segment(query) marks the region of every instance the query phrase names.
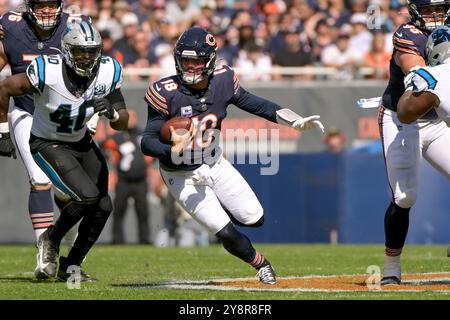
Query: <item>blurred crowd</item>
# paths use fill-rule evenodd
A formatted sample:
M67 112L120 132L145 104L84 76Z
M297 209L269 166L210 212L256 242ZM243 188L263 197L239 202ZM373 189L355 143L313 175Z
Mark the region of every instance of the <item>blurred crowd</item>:
M403 0L180 0L65 0L66 12L80 12L90 16L103 36L105 54L114 56L127 68L159 68L161 73L152 75L150 80L175 73L172 51L173 46L180 34L191 25L198 25L210 30L216 37L219 48L220 63L225 63L238 69L242 79L259 81L283 79L314 79L328 77L343 79L366 78L387 79L389 70L388 66L392 50L392 34L399 25L408 21L408 11ZM306 67L335 67L339 71L332 74L306 71L302 74L276 73L277 67ZM5 11L11 5L20 5L20 0L0 0L0 10ZM148 80L142 75L133 75L130 80Z

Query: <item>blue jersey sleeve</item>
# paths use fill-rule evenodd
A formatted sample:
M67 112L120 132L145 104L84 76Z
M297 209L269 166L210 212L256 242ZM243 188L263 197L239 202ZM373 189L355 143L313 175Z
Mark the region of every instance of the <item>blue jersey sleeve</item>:
M171 145L163 143L159 140L160 134L160 130L163 125L167 119L158 111L152 108L148 108L148 117L146 127L144 131L143 136L141 142L141 149L144 155L155 157L161 160L170 160L171 154Z
M166 92L165 88L167 85L162 84L160 80L151 84L148 89L145 96L144 100L145 100L149 108L154 109L164 117L168 119L170 116L170 114L168 102L169 96ZM169 83L172 84L172 82Z

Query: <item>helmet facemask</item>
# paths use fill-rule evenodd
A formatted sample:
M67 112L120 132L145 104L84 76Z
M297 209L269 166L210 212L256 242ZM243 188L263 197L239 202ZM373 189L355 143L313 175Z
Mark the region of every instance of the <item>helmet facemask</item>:
M30 18L40 29L45 30L51 30L56 27L60 20L62 13L62 0L36 1L30 0L26 2L27 11Z
M434 29L445 25L449 23L450 13L450 5L442 3L437 4L418 6L414 4L410 4L409 9L411 14L415 19L414 23L420 28L430 31L434 30Z
M182 81L190 85L193 85L199 83L208 77L212 72L215 68L216 55L214 51L209 57L198 57L194 51L184 50L181 55L175 55L176 65L177 69L181 75Z
M69 67L74 70L77 75L90 78L96 75L100 61L101 57L102 49L102 45L86 46L79 46L66 44L67 47L65 51L67 52L66 58L66 62Z

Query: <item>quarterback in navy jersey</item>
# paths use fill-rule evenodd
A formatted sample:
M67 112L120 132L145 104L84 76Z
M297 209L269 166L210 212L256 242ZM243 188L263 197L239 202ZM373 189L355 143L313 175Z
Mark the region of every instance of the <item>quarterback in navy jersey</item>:
M227 251L257 269L260 281L266 284L276 284L275 272L270 263L265 257L255 250L248 238L234 227L233 223L241 226L258 227L264 223L263 209L256 196L248 184L233 166L222 156L217 135L208 135L208 132L219 132L223 121L226 116L228 105L232 104L244 110L273 122L279 123L300 130L323 128L318 115L304 118L289 109L281 107L275 103L251 94L240 86L239 81L231 68L227 66L216 67L216 53L217 47L214 36L205 29L194 27L184 32L177 41L174 51L177 75L162 79L152 84L146 93L145 100L148 105L148 120L141 144L141 148L144 154L158 158L161 164L160 171L164 181L171 193L190 215L218 237ZM189 117L193 122L188 132L180 134L171 128L172 144L163 143L160 138L160 130L166 121L176 116ZM180 163L173 160L187 151L190 156ZM189 151L192 144L196 145L201 144L199 156L194 150ZM205 156L211 145L213 150L211 159Z
M88 17L63 13L63 0L25 0L26 12L11 11L3 15L0 20L4 33L4 38L0 44L0 71L9 63L13 75L25 72L29 64L39 55L50 54L58 54L57 49L61 49L61 37L66 28L68 23L75 21L89 21ZM29 142L34 106L32 94L14 98L14 107L10 113L9 120L14 132L14 138L21 158L29 175L30 189L28 204L29 213L35 234L36 241L54 221L54 213L53 202L51 198L51 183L47 176L34 161L30 151ZM16 157L15 148L7 148L10 137L8 123L0 124L0 156ZM37 265L35 272L36 278L47 278Z
M379 118L380 133L389 183L391 190L391 202L386 211L384 219L385 239L385 262L381 285L401 284L401 275L400 256L405 243L409 224L409 213L417 198L418 182L420 159L424 158L446 177L450 178L450 152L447 145L450 140L450 129L442 120L438 118L434 107L415 121L409 124L401 123L397 114L397 105L405 90L405 83L409 83L416 70L426 65L426 46L429 34L436 28L449 23L450 11L450 0L407 0L407 5L411 18L410 22L400 26L393 35L394 50L390 63L390 79L382 98L382 106L379 111Z

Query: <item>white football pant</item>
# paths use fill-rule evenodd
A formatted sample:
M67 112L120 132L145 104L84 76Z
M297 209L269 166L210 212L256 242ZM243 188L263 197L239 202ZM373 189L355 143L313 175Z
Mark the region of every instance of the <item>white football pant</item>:
M204 164L193 171L168 171L161 169L161 174L165 183L172 194L179 203L190 215L211 232L215 234L225 227L231 221L224 208L237 220L246 225L250 225L255 223L263 217L263 209L252 189L238 171L224 158L220 157L216 164L210 165Z

